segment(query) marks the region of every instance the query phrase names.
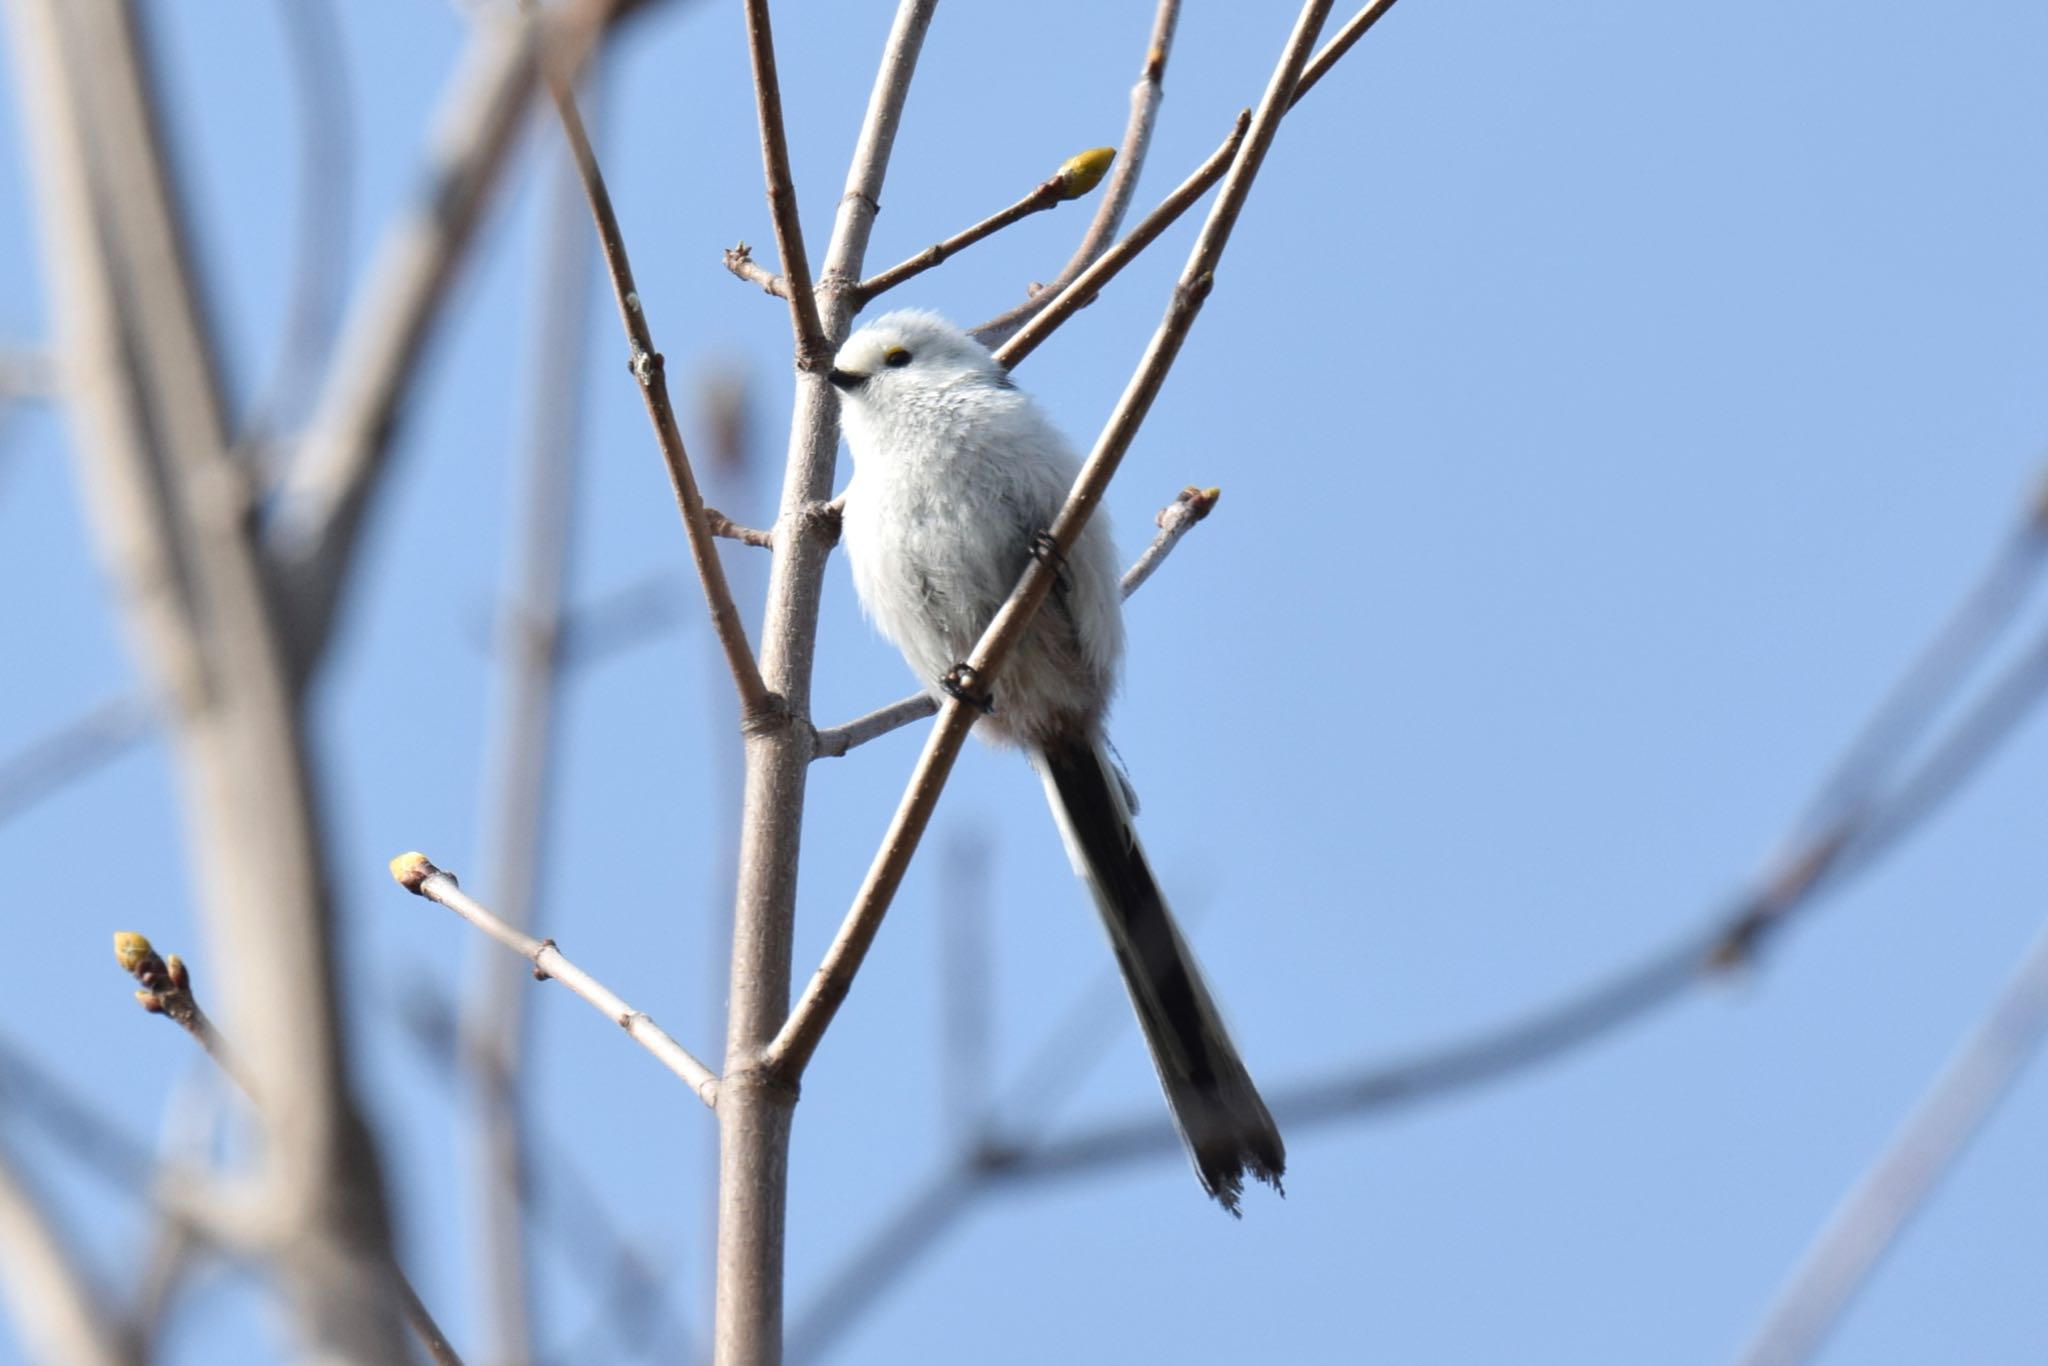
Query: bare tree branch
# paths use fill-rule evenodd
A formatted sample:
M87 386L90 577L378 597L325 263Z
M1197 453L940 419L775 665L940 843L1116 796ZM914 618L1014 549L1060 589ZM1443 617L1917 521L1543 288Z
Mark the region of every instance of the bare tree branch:
M1223 144L1124 239L1107 251L1096 249L1096 257L1079 270L1072 269L1022 307L974 329L976 337L994 349L998 362L1012 369L1075 312L1093 302L1100 290L1195 203L1231 164L1248 125L1248 115L1242 115ZM1311 61L1291 97L1290 110L1392 7L1394 0L1371 0Z
M837 726L818 731L812 758L841 758L852 749L938 713L938 703L929 693L918 692Z
M1253 119L1252 126L1195 245L1163 320L1049 533L1057 556L1069 550L1103 495L1160 387L1210 289L1225 246L1279 125L1331 0L1307 0ZM791 1078L799 1077L849 988L912 856L977 710L960 696L946 702L872 867L824 960L767 1052L771 1067ZM1008 601L995 616L967 665L982 688L990 686L1052 585L1057 573L1034 557Z
M766 190L784 284L791 311L799 370L809 371L828 365L831 355L821 323L804 242L783 121L783 111L767 0L745 0L749 55L752 62Z
M194 836L193 865L233 1022L264 1019L265 1029L239 1031L250 1076L265 1097L260 1188L240 1193L274 1247L310 1346L355 1359L392 1359L405 1348L389 1292L389 1226L376 1157L349 1083L337 1001L330 898L308 755L266 565L255 542L248 474L231 456L195 284L186 268L175 193L162 157L152 91L132 15L123 0L13 0L36 136L45 234L68 398L88 436L73 443L97 495L88 499L99 543L121 579L146 566L172 588L129 597L137 648L171 705Z
M1350 1118L1460 1090L1529 1068L1604 1036L1758 955L1764 945L1762 930L1781 931L1792 918L1869 870L1959 786L1990 751L1990 742L2048 690L2048 631L2044 634L1882 801L1855 800L1855 826L1833 825L1808 834L1757 874L1751 889L1705 923L1591 987L1568 993L1554 1004L1448 1044L1274 1092L1269 1096L1275 1115L1293 1127ZM1008 1170L1020 1176L1045 1177L1180 1150L1172 1127L1149 1116L1018 1151ZM1867 829L1884 832L1875 842L1856 832ZM1879 784L1886 774L1869 772L1866 781Z
M77 1366L130 1366L142 1358L120 1339L106 1294L89 1282L85 1270L62 1239L52 1218L33 1195L28 1182L5 1151L0 1149L0 1252L0 1264L7 1272L0 1282L30 1358L39 1361L73 1363Z
M1154 573L1189 530L1208 515L1221 495L1218 488L1204 490L1189 486L1157 514L1158 535L1121 579L1121 594L1126 601ZM843 724L818 731L813 748L813 758L842 757L852 749L938 712L938 702L927 692L911 695Z
M258 1094L245 1069L236 1063L220 1033L191 991L188 971L178 955L160 956L145 935L124 930L114 934L115 953L120 964L140 985L135 997L147 1012L166 1016L190 1034L222 1072L253 1100Z
M296 423L333 341L339 321L347 260L347 231L354 189L353 114L342 43L332 0L287 0L274 6L281 25L297 103L298 158L293 233L293 260L279 348L259 395L251 404L240 442L245 446L267 442L274 433Z
M773 548L773 534L737 524L717 509L706 507L705 512L708 528L713 536L724 539L730 539L757 548Z
M1016 202L944 240L861 282L854 292L857 307L863 307L879 295L931 269L970 246L1031 215L1083 196L1099 183L1117 154L1115 149L1102 146L1070 157L1054 174Z
M431 170L427 189L387 230L366 283L359 287L308 428L278 488L275 511L266 529L267 547L290 589L294 672L302 682L311 677L325 646L370 501L388 465L392 436L433 323L503 165L533 87L539 26L524 17L481 16L437 116L427 157ZM565 19L564 43L588 31Z
M756 285L769 295L787 300L789 296L789 288L785 279L760 265L752 256L752 247L744 240L725 251L723 259L726 267L736 278Z
M1779 1290L1756 1333L1736 1358L1744 1366L1796 1366L1813 1358L1873 1270L2036 1053L2048 1024L2048 931L2038 936L1976 1030L1944 1067L1882 1153L1834 1211Z
M13 817L76 780L83 778L150 736L156 721L147 700L133 692L110 696L0 761L0 823Z
M535 925L559 724L564 608L575 529L578 420L587 349L592 257L581 176L573 154L563 148L551 159L544 201L545 226L534 291L537 299L514 544L496 644L496 676L482 840L488 884L502 919L522 932ZM501 1366L523 1366L535 1357L530 1313L538 1283L531 1274L525 1215L530 1201L527 1110L523 1086L530 993L479 944L461 1030L473 1109L470 1117L477 1249L482 1265L483 1322L489 1326L484 1355Z
M390 861L393 879L410 892L446 906L510 950L533 963L537 980L555 979L605 1015L685 1082L708 1108L717 1103L719 1080L715 1073L676 1042L645 1013L634 1008L566 958L552 940L539 940L510 926L460 889L454 876L434 866L424 855L409 852Z
M213 1062L260 1111L263 1098L245 1069L237 1063L232 1052L191 989L188 971L178 955L160 956L144 935L125 931L114 934L117 959L141 986L134 996L146 1012L167 1017L191 1035ZM405 1322L439 1366L462 1366L459 1360L394 1256L385 1267ZM171 1223L181 1238L188 1235L173 1212Z
M635 286L623 236L564 70L549 63L547 79L593 215L630 350L630 369L639 384L683 520L716 635L720 641L740 699L743 728L766 725L782 708L763 680L730 589L669 396L663 357L654 346L644 304Z
M791 725L749 736L729 979L725 1076L721 1084L715 1359L722 1366L766 1366L780 1359L788 1152L796 1091L761 1065L761 1054L788 1013L800 841L813 731L808 723L821 589L827 555L838 538L838 519L829 512L839 434L837 396L819 371L800 368L763 619L760 662L768 685L787 702ZM843 336L851 310L847 290L858 281L898 125L936 0L901 0L891 25L852 157L820 278L819 321L828 342Z
M1149 152L1152 134L1163 98L1163 80L1179 16L1180 0L1159 0L1139 79L1130 93L1130 112L1113 176L1089 226L1071 258L1050 284L1038 289L1024 303L976 330L985 344L993 348L1048 305L1109 247L1124 221Z

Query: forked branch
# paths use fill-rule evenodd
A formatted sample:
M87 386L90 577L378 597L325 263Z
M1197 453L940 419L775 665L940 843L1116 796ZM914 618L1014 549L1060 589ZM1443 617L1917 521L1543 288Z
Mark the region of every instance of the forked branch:
M1214 272L1290 101L1332 0L1307 0L1254 116L1245 141L1219 193L1153 339L1082 470L1075 487L1049 532L1057 553L1067 553L1100 500L1159 391L1213 282ZM877 857L826 957L767 1051L767 1065L788 1080L799 1077L846 994L913 855L977 710L957 696L944 705ZM1008 601L998 612L967 663L984 686L992 684L1054 582L1056 554L1031 561Z

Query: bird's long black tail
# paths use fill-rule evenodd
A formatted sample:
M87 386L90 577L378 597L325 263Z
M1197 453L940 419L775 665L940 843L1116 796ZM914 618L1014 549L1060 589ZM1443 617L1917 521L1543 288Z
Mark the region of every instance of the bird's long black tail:
M1094 895L1171 1110L1204 1188L1234 1215L1246 1173L1279 1189L1286 1159L1281 1137L1225 1028L1191 952L1177 928L1137 840L1123 786L1097 739L1079 738L1042 747L1036 758L1073 865Z

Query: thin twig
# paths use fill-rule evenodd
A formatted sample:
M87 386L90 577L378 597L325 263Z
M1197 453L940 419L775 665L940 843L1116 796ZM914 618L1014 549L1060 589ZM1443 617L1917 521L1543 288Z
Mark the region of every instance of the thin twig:
M939 705L929 693L918 692L845 723L818 731L813 750L813 758L842 757L851 750L882 736L936 714Z
M1879 776L1917 737L1992 642L2012 620L2038 578L2041 558L2048 553L2048 496L2037 496L2027 515L1999 547L1977 584L1962 600L1861 729L1824 786L1814 796L1797 826L1810 831L1838 821L1845 811L1872 797Z
M865 280L853 291L857 308L865 305L881 294L933 268L972 245L1025 218L1087 194L1100 182L1116 155L1115 148L1095 148L1069 159L1057 172L1014 203L950 237Z
M1207 516L1221 496L1218 488L1204 490L1190 486L1159 512L1155 520L1160 530L1152 542L1126 572L1120 583L1121 596L1127 601L1161 564L1192 527ZM818 731L813 749L813 758L841 757L856 747L936 713L939 705L929 693L922 692L908 696L844 724Z
M156 717L146 698L130 692L106 698L0 761L0 822L7 820L70 783L93 772L152 734Z
M654 345L643 301L637 290L620 227L565 72L549 60L545 75L588 198L630 349L630 368L640 387L681 514L710 615L741 701L743 727L763 725L780 710L779 703L764 683L722 565L669 396L664 360Z
M783 277L772 272L753 259L751 246L744 240L725 251L723 259L726 267L737 278L754 284L770 295L787 300L789 296L788 286Z
M1163 81L1179 17L1180 0L1159 0L1139 79L1131 91L1129 116L1112 178L1085 233L1069 260L1049 284L1035 290L1027 301L977 330L985 344L993 347L1038 313L1111 246L1127 214L1148 155L1154 127L1163 98Z
M1122 597L1127 600L1159 567L1186 534L1213 511L1220 497L1220 489L1189 486L1158 514L1154 522L1160 530L1146 550L1124 575L1120 585Z
M261 1098L248 1073L238 1062L192 990L188 970L178 955L160 956L144 935L125 931L114 934L115 953L122 967L140 984L135 999L148 1013L164 1015L185 1030L252 1104L261 1108ZM383 1268L407 1325L439 1366L462 1366L459 1359L401 1267L393 1260L386 1260Z
M1224 143L1123 240L1084 269L1063 276L1021 308L973 329L978 338L995 349L998 361L1011 369L1075 312L1093 302L1105 285L1170 226L1221 177L1234 158L1249 117L1243 114ZM1374 0L1358 12L1318 53L1307 67L1290 100L1289 110L1390 10L1396 0Z
M748 45L753 71L766 190L781 269L792 316L798 370L809 372L830 365L830 350L821 323L802 232L795 187L791 171L767 0L745 0Z
M1046 290L1032 316L993 351L996 361L1012 370L1072 315L1095 300L1102 288L1166 231L1222 177L1234 160L1250 125L1250 110L1240 111L1229 134L1220 146L1125 237L1090 263L1063 286ZM1003 332L1000 319L974 329L974 336L988 345Z
M537 980L555 979L604 1014L685 1082L708 1108L717 1104L718 1077L677 1042L644 1013L636 1010L563 955L552 940L540 940L513 928L459 888L455 876L436 867L422 854L408 853L391 860L393 879L412 893L446 906L510 950L533 963Z
M217 1066L254 1103L258 1095L246 1071L234 1060L222 1037L190 989L189 972L178 955L160 956L147 938L137 933L124 931L113 935L118 962L139 984L135 999L148 1013L164 1015L192 1035Z
M1070 548L1103 495L1158 392L1214 280L1213 276L1332 0L1307 0L1256 112L1249 133L1205 223L1157 331L1049 532L1056 553L1030 562L1010 598L996 614L967 663L984 686L991 685L1052 585L1056 573L1047 566ZM961 697L946 702L871 868L827 954L767 1052L769 1066L791 1080L800 1075L845 996L901 880L977 711Z
M2038 936L1976 1030L1944 1067L1885 1149L1829 1218L1779 1291L1756 1333L1736 1359L1745 1366L1796 1366L1813 1358L1842 1314L1912 1216L1959 1157L2040 1046L2048 1021L2048 931Z
M753 547L773 549L774 543L773 533L737 524L717 509L706 507L705 514L710 533L715 537L733 540Z

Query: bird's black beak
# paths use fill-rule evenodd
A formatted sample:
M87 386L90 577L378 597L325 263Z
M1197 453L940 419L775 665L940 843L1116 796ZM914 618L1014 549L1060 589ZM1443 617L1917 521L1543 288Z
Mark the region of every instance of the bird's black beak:
M851 392L858 389L867 382L867 375L835 368L829 370L828 379L834 386L845 392Z

